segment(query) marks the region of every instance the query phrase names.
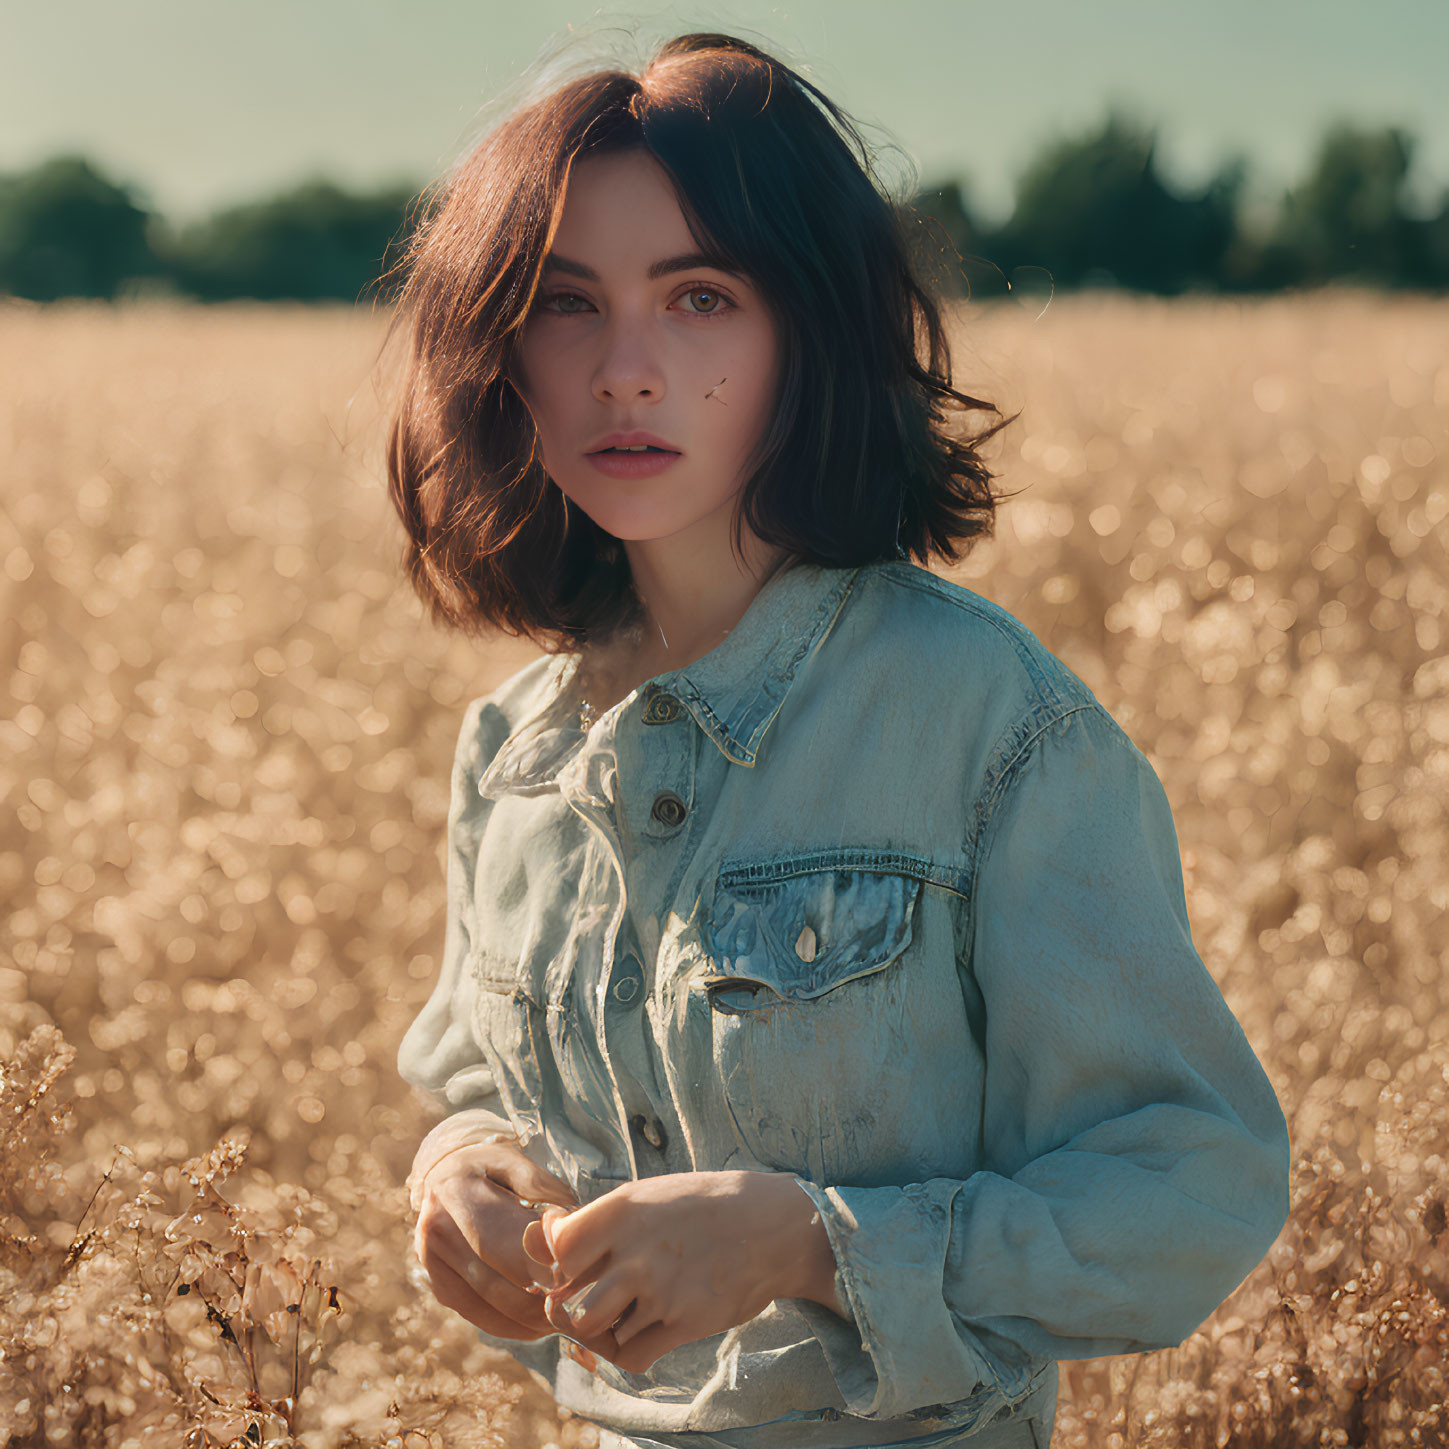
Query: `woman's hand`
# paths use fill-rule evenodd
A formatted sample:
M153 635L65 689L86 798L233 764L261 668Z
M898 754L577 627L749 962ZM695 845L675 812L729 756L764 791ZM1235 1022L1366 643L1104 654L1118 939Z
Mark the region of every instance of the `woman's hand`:
M435 1298L490 1335L512 1339L535 1340L558 1331L544 1314L541 1284L552 1282L552 1274L529 1259L521 1246L525 1228L538 1222L538 1210L525 1204L550 1202L559 1209L577 1206L577 1199L567 1184L531 1161L515 1143L496 1142L453 1149L425 1174L413 1249L430 1277Z
M671 1349L749 1321L777 1298L808 1297L836 1309L833 1251L814 1204L790 1174L748 1171L674 1174L625 1183L574 1212L547 1207L539 1222L525 1229L524 1249L545 1268L556 1263L562 1280L545 1297L545 1314L553 1327L629 1372L642 1373Z

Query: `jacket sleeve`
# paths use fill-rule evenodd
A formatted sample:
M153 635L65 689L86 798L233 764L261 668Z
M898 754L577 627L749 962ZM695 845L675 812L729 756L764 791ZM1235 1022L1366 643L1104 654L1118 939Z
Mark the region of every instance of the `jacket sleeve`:
M1266 1255L1288 1217L1290 1147L1286 1122L1271 1083L1191 941L1175 830L1165 792L1147 760L1099 705L1069 711L1035 735L1009 764L971 855L976 863L969 948L958 965L973 974L986 1005L982 1169L967 1177L872 1188L802 1185L819 1206L864 1349L827 1328L821 1338L852 1413L876 1418L961 1400L988 1383L1013 1402L1029 1392L1035 1362L1143 1352L1182 1343Z
M459 1148L501 1137L507 1141L515 1138L484 1053L475 1036L473 1008L477 987L467 965L471 944L472 896L483 811L475 790L480 768L479 718L485 699L478 699L466 710L452 768L447 836L446 926L441 970L428 1001L406 1031L399 1048L397 1062L400 1076L447 1114L420 1142L407 1182L414 1212L420 1205L422 1178L442 1157Z

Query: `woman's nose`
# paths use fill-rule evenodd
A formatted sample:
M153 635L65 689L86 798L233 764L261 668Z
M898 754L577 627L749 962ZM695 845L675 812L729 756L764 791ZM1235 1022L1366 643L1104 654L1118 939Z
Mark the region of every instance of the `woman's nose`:
M657 401L665 391L664 372L656 350L640 329L620 327L609 331L593 380L593 395L599 401L628 402L641 398Z

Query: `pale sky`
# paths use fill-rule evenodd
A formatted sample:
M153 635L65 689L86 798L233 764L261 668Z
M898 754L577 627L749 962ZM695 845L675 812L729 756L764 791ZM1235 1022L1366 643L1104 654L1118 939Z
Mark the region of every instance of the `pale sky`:
M878 7L851 0L722 0L711 4L593 5L547 0L255 0L243 6L210 0L60 0L46 6L0 0L0 36L6 57L0 89L0 170L18 170L63 149L80 150L177 221L322 173L356 186L401 180L419 186L441 173L478 132L480 110L570 25L629 24L643 43L691 28L732 31L773 49L866 124L869 139L902 147L924 185L961 176L972 204L990 221L1010 212L1012 178L1043 141L1098 125L1113 100L1158 129L1161 166L1173 181L1200 183L1232 149L1248 154L1254 191L1271 197L1301 174L1325 125L1334 118L1403 126L1418 137L1413 194L1425 203L1449 186L1449 0L894 0Z

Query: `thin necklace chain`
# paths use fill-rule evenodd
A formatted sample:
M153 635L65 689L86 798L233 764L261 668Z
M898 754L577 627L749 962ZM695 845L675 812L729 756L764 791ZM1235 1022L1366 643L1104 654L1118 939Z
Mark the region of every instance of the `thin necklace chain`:
M590 675L586 656L581 649L579 662L573 677L574 689L578 695L580 707L579 714L580 728L587 731L599 717L599 712L588 696L585 682ZM642 624L637 617L623 631L623 637L628 643L637 645L642 640ZM786 560L781 559L764 581L769 582L780 570ZM670 648L662 628L656 619L655 624L666 651ZM645 612L643 601L631 584L630 588L641 612ZM727 636L732 632L731 627L721 630L721 637Z
M588 675L586 656L581 652L579 664L575 672L575 685L580 701L579 719L581 729L588 731L599 717L599 713L589 698L584 683ZM642 640L642 628L637 621L623 631L623 636L628 643L637 644ZM661 627L656 619L656 626L667 651L669 645ZM721 631L721 637L727 636L731 631L727 628Z

